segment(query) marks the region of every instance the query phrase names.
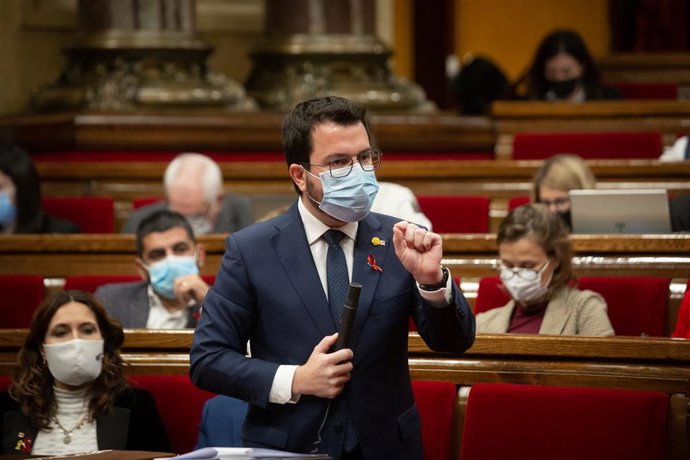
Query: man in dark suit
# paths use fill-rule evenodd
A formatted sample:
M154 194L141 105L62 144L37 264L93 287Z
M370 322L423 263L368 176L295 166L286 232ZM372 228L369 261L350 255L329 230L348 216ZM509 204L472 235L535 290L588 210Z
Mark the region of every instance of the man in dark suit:
M137 229L136 238L137 257L135 263L142 281L106 284L96 290L95 295L103 304L110 315L119 320L125 328L142 328L165 329L190 328L196 325L201 303L207 292L209 287L199 274L199 268L203 265L205 254L203 246L196 243L193 231L187 219L179 213L163 210L152 214L143 220Z
M165 201L159 201L140 208L133 212L123 227L122 233L134 233L142 220L155 212L166 209L178 212L188 219L196 235L212 233L223 233L234 232L251 224L253 220L250 201L248 197L224 192L222 173L217 163L207 156L196 153L184 153L177 156L167 167L164 175Z
M216 282L204 301L204 312L195 331L191 354L191 378L201 388L251 402L243 430L243 444L300 452L325 452L336 459L422 459L420 417L412 393L407 354L408 318L412 316L422 337L432 349L461 353L474 343L475 320L463 295L451 279L448 269L441 266L442 242L440 235L392 217L368 212L378 187L374 172L381 162L381 153L373 148L364 108L340 97L323 97L302 102L285 118L283 140L289 172L300 197L284 214L230 235ZM340 317L338 311L349 280L363 285L349 346L333 352ZM247 357L247 341L251 346L251 357Z

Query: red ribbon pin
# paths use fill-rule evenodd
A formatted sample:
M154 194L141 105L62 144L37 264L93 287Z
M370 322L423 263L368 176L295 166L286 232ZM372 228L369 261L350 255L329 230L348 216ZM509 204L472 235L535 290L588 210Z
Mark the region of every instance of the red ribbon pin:
M382 272L382 268L376 264L376 262L375 257L371 254L369 254L367 260L368 264L372 269L377 271Z

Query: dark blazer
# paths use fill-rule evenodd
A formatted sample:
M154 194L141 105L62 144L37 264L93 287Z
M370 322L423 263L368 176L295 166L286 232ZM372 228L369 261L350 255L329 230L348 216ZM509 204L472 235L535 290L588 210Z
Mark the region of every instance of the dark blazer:
M152 395L147 390L130 388L122 393L116 400L114 407L108 413L97 418L97 440L99 449L134 450L169 452L170 447L166 433L158 412ZM16 449L18 441L25 439L35 440L38 430L30 424L29 420L19 407L18 403L10 397L6 390L0 394L0 431L2 435L2 454L23 454ZM22 452L26 454L31 452Z
M672 231L675 232L690 232L690 194L685 194L677 197L670 201L670 212Z
M219 395L210 399L204 404L200 423L198 440L195 450L206 447L242 447L241 432L248 408L248 404L244 401L223 395Z
M275 372L280 364L300 365L306 362L318 342L337 331L308 244L296 202L285 214L230 235L216 281L204 301L204 312L196 329L190 354L192 379L201 388L249 401L250 405L243 432L244 444L300 452L311 452L328 406L328 400L304 394L296 404L271 404L268 399ZM344 440L343 424L349 412L365 458L422 459L419 413L412 393L407 354L409 316L414 318L420 334L431 349L461 353L473 344L476 324L465 298L453 283L452 304L443 308L437 308L423 301L414 280L395 255L392 239L392 227L398 219L371 212L359 225L355 244L352 280L363 285L350 343L354 353L352 378L341 395L332 401L321 435L320 452L326 452L337 460L340 456ZM373 270L366 262L370 254L383 271ZM246 343L251 338L252 359L245 357ZM385 241L385 245L372 245L374 235Z
M114 283L102 285L96 290L94 295L102 302L109 315L121 322L124 328L146 328L150 308L148 294L148 282L143 281L138 281L122 283ZM187 310L187 328L194 328L196 325L195 313L199 310L199 306L195 306Z
M239 195L230 194L226 194L214 229L214 233L221 233L234 232L250 225L253 221L251 203L248 197ZM132 213L122 229L122 233L135 233L140 222L145 218L157 211L167 209L167 202L163 201L159 201L142 207Z

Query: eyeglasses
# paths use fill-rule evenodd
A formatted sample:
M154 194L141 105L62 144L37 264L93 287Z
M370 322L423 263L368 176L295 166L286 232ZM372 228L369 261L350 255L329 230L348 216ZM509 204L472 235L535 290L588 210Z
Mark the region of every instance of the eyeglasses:
M340 178L348 176L352 171L355 159L349 156L342 156L331 159L327 164L322 164L302 163L302 166L309 166L328 167L330 175L335 178ZM380 150L372 149L360 153L356 156L356 160L364 171L373 171L379 168L381 161L382 153Z
M550 200L540 199L540 203L544 204L549 207L552 206L559 208L570 203L570 199L567 197L563 197L561 198L557 198L553 200Z
M548 258L547 260L541 268L537 269L528 268L512 267L513 268L508 267L501 262L499 265L500 274L502 279L509 280L516 276L520 278L525 281L534 281L538 279L540 275L546 268L549 265L550 261Z

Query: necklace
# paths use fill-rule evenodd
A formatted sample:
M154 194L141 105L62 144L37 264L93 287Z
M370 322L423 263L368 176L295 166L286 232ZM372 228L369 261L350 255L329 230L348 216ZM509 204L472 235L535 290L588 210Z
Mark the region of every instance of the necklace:
M70 444L72 441L72 433L80 429L85 424L88 419L88 412L81 417L81 418L77 424L70 430L66 430L55 415L52 420L56 424L59 431L64 434L63 441L64 444Z

